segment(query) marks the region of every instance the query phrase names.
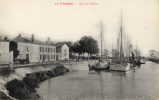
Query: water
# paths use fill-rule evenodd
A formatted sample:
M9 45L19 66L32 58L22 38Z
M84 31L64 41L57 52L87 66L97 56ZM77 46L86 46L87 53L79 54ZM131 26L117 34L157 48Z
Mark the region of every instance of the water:
M126 99L133 100L157 100L159 97L159 65L152 62L146 62L146 64L142 65L134 71L132 70L127 73L121 72L105 72L103 71L99 73L100 72L93 72L95 71L89 72L86 65L88 64L82 64L84 65L80 67L79 65L73 67L73 71L70 72L63 76L56 77L48 80L40 84L40 86L37 90L41 95L43 100L128 100ZM83 70L79 70L80 68L85 69Z

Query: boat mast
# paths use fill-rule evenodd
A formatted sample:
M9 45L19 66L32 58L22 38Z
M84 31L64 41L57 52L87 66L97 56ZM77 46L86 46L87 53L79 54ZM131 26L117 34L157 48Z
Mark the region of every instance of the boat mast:
M113 43L112 46L112 58L114 56L113 47Z
M117 53L118 51L117 57L120 57L120 47L119 49L120 45L120 32L119 32L117 40Z
M103 46L102 42L103 32L103 22L101 20L101 33L100 31L101 35L101 60L102 58L102 44Z
M123 45L123 40L122 42L123 38L123 33L122 20L122 11L121 13L121 19L120 32L120 40L121 38L120 43L120 60L123 56L124 58Z
M136 44L136 58L138 58L139 54L138 56L138 52L137 41Z

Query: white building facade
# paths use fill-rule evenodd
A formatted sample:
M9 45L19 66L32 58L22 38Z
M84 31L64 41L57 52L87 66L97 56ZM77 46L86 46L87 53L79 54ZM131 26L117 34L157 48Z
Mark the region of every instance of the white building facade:
M57 46L57 50L56 51L57 53L56 60L69 60L69 47L65 44L61 44L63 45Z
M45 42L44 42L34 39L34 36L33 36L30 38L25 37L21 37L21 35L19 35L11 41L1 40L0 38L0 65L3 64L12 64L14 56L13 55L13 51L9 51L10 44L11 42L15 42L17 44L16 48L19 52L18 56L15 59L15 61L20 62L26 61L24 62L28 63L34 63L47 62L51 62L61 60L69 60L69 47L65 44L61 44L63 45L56 46L52 44L49 41Z
M10 52L9 49L9 41L0 40L0 64L8 64L13 63L13 52Z
M26 38L19 36L20 37L16 37L14 40L16 43L17 41L17 49L19 50L19 54L17 58L17 59L26 60L26 59L31 63L43 62L52 61L56 61L56 46L54 46L50 44L45 43L37 40L33 40L28 38ZM26 41L23 41L24 40Z
M56 61L56 47L51 45L39 45L39 51L40 57L40 61Z
M23 43L18 42L18 46L19 54L17 59L29 59L29 62L33 63L36 62L53 61L56 61L56 47L51 45L39 44Z

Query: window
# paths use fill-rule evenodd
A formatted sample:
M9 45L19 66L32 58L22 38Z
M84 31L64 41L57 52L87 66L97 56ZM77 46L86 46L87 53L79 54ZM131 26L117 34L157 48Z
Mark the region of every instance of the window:
M41 47L39 48L41 48L41 52L44 52L42 50L44 49Z
M43 53L44 51L44 46L42 51Z
M44 54L43 56L43 60L44 62L46 58Z
M40 55L40 60L42 60L42 55Z
M54 61L56 59L56 55L54 55Z
M42 47L40 47L40 52L42 52Z

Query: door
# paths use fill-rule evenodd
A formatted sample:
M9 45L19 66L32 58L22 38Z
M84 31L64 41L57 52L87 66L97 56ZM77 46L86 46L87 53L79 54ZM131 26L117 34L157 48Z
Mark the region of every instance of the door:
M26 54L26 60L28 64L29 62L30 58L29 60L29 54Z

